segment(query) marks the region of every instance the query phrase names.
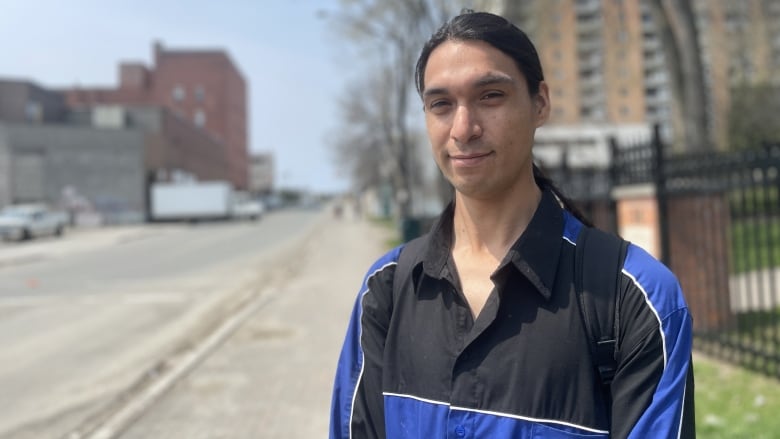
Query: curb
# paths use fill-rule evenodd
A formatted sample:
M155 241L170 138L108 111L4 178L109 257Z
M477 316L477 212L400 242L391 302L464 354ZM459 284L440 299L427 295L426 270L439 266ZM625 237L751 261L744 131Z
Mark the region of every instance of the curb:
M164 358L141 373L136 381L117 395L114 400L96 414L85 420L71 432L66 434L62 439L115 439L131 426L148 409L167 393L179 380L183 378L231 336L249 317L276 298L276 288L272 286L265 289L260 288L255 275L231 294L238 297L233 306L207 334L191 344L183 351ZM284 244L278 249L285 260L289 253L296 253L303 249L321 226L322 222L321 218L314 221L300 237L292 242ZM214 306L218 310L223 301L218 301ZM276 276L272 269L271 278Z
M207 337L172 361L167 361L163 371L159 372L160 366L155 366L144 375L151 376L152 381L147 384L140 393L135 395L120 408L103 421L98 428L90 432L73 432L66 436L67 439L111 439L115 438L143 414L146 410L158 400L180 379L188 373L237 330L249 317L260 309L273 298L273 294L264 294L260 295L258 291L251 291L253 298L241 306L239 310L224 321Z

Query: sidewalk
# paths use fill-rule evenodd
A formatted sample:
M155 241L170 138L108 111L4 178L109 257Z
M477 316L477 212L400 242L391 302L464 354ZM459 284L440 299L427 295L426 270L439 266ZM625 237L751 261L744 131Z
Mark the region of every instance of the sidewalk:
M327 437L331 388L336 363L350 313L364 274L372 262L386 250L385 243L393 232L363 221L326 219L318 232L306 243L303 254L286 266L283 283L271 285L264 297L266 304L246 321L229 339L179 382L119 437L123 439L174 438L316 438Z

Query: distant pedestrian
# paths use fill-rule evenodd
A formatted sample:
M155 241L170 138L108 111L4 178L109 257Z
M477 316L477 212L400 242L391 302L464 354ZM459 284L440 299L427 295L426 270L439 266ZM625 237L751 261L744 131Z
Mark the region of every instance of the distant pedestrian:
M381 257L369 271L358 296L339 362L333 397L330 438L693 438L692 322L675 275L641 249L592 230L532 162L535 130L547 121L552 106L536 49L524 33L499 15L465 12L444 25L425 45L417 63L416 84L423 101L427 131L437 165L455 189L454 199L428 234ZM622 246L613 266L603 263L611 254L590 255L586 249L611 242ZM591 328L614 318L614 325L603 325L613 338L591 340ZM608 285L601 291L581 289L584 278ZM590 307L611 309L610 315L590 313ZM586 267L606 266L590 273ZM589 321L594 314L605 321Z

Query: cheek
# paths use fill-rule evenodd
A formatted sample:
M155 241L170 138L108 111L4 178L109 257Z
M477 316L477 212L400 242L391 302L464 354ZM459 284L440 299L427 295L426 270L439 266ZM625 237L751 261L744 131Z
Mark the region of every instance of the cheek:
M438 150L444 147L449 137L449 130L446 125L437 120L426 119L426 127L429 140L434 151Z
M441 168L446 160L447 154L447 147L446 136L443 140L440 135L431 131L432 130L428 129L428 138L430 151L433 158L438 167Z

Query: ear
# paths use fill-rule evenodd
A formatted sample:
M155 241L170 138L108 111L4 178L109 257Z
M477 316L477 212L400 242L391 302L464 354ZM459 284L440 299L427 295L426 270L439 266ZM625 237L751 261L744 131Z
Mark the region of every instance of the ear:
M545 124L549 117L551 109L551 105L549 93L549 88L545 81L541 81L539 85L539 92L533 97L534 101L535 119L535 125L537 128Z

